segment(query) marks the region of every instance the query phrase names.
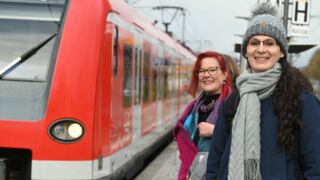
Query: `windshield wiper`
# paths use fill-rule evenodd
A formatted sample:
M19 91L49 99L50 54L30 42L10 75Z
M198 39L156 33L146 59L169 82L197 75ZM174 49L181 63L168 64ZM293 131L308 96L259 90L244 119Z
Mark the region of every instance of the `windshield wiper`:
M49 37L42 42L32 48L19 57L17 58L13 61L0 70L0 79L3 79L4 75L5 76L21 64L27 60L32 56L37 53L37 51L43 47L45 45L58 34L56 33L55 33Z

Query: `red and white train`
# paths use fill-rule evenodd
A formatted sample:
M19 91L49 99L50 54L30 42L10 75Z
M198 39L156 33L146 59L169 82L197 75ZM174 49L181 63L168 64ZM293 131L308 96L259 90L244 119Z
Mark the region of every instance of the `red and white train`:
M0 178L15 179L113 179L130 179L138 168L142 166L145 160L153 151L167 141L177 117L183 107L191 98L185 91L188 85L195 56L165 33L155 28L152 24L121 0L0 0Z

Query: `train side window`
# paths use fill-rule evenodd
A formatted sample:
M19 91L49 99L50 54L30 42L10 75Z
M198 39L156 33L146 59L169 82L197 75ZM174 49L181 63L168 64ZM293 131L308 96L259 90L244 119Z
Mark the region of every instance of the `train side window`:
M144 79L143 96L143 102L149 102L149 83L150 79L149 81L150 69L150 56L149 52L145 52L144 55L144 68L143 66L144 70Z
M138 73L138 82L137 89L138 87L137 100L138 100L137 103L138 104L142 103L141 102L141 90L142 74L142 64L141 66L142 60L142 51L140 48L139 53L139 57L138 62L139 60Z
M138 79L137 81L138 77L138 49L139 48L135 47L134 54L134 98L135 96L134 100L135 98L134 104L137 104L137 97L136 99L138 92Z
M164 80L164 59L160 57L159 58L159 72L158 77L159 75L159 81L158 79L159 83L158 98L158 100L161 100L163 98L164 82L163 84Z
M175 64L173 67L174 82L173 93L172 97L177 97L177 95L179 88L179 80L178 82L179 78L179 75L178 64Z
M158 72L158 68L159 64L158 66L159 62L158 64L158 58L157 56L153 56L153 61L152 72L153 70L152 74L153 78L152 83L152 101L156 101L157 93L157 88Z
M141 50L136 47L135 50L134 67L134 94L135 98L134 104L136 105L140 103L140 94L141 78Z
M119 43L118 39L119 39L118 27L116 26L114 27L113 36L113 62L112 60L113 66L113 76L116 77L118 72L117 73L118 63L118 49Z
M169 78L170 80L169 74L170 76L169 71L169 61L170 61L169 59L165 59L164 62L164 72L163 70L164 75L163 88L163 95L164 99L167 99L169 95Z
M123 78L123 107L129 107L131 106L132 96L132 56L133 58L132 46L130 45L125 45L124 48L124 55Z

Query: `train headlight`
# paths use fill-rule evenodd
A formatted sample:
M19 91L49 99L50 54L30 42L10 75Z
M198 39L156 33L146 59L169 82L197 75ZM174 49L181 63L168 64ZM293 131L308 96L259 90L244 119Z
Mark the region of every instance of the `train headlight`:
M52 123L49 127L49 135L55 140L59 142L66 143L72 143L77 141L80 140L83 135L85 131L84 127L79 121L72 119L63 119Z

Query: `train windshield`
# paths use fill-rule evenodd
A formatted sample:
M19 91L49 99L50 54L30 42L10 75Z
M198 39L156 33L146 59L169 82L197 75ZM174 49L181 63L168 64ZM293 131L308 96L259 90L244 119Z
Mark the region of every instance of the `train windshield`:
M11 80L42 81L46 81L48 75L50 63L54 56L57 39L57 35L60 30L62 20L67 0L0 0L0 79Z

